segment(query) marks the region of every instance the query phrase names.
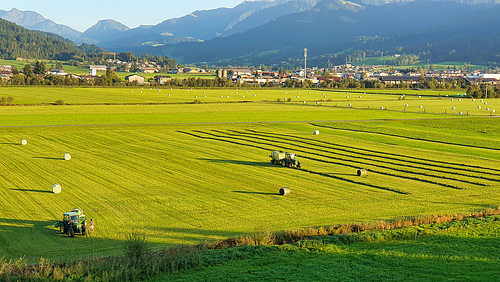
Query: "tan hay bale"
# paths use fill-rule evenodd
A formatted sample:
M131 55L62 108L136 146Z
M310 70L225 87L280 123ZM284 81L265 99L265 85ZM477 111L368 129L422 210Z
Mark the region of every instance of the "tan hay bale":
M361 169L357 170L357 175L361 177L366 177L367 175L367 170L365 169Z
M61 186L58 184L54 184L52 188L52 192L57 194L61 192L62 190Z
M289 188L287 187L282 187L284 188L280 188L279 192L281 196L291 195L291 192Z

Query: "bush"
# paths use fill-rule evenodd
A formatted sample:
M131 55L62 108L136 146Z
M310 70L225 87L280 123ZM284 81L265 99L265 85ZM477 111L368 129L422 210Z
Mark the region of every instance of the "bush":
M129 234L128 234L123 246L124 248L124 253L126 257L133 261L137 261L142 259L148 250L145 234L131 233Z
M57 100L57 102L56 100L54 104L57 105L65 105L65 102L62 100Z
M14 100L15 99L11 96L7 96L9 97L2 97L0 100L0 104L4 106L11 105L13 104Z

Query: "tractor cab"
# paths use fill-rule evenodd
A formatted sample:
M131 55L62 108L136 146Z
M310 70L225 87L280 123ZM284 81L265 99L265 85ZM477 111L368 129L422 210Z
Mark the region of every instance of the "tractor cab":
M73 212L63 213L63 221L67 222L78 223L80 222L80 217L79 213Z

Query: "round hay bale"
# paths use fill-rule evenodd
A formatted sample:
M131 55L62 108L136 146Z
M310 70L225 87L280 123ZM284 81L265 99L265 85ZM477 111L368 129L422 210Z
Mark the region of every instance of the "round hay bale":
M489 103L485 102L484 101L484 105L487 105Z
M453 107L452 106L452 110L455 110L457 108Z
M319 135L320 134L319 130L315 130L313 134L315 135Z
M352 103L349 103L348 106L351 107L352 105Z
M494 114L496 112L494 108L492 111Z
M420 104L419 108L423 108L422 104L421 106Z
M472 99L472 102L475 102L475 99Z
M385 107L380 107L381 110L385 109L383 108Z
M64 160L70 160L71 159L71 155L69 153L65 153L64 156Z
M27 145L27 140L23 139L21 142L21 145Z
M198 96L194 96L194 98L198 98Z
M410 104L405 104L405 107L408 107L409 105Z
M300 98L300 96L296 96L296 98Z
M308 102L304 101L303 100L303 104L306 104Z
M287 187L282 187L284 188L280 188L279 192L281 196L291 195L291 192L289 188Z
M357 170L357 175L360 177L366 177L367 175L367 170L365 169L361 169Z
M486 108L486 111L489 111L490 109L491 108Z
M461 115L464 113L460 111L458 114Z
M321 103L318 101L315 103L319 105Z
M480 100L481 104L483 101L484 100Z
M362 96L359 96L359 98L362 98Z
M349 96L346 96L347 99L349 99Z
M57 194L61 192L62 188L61 187L59 184L54 184L52 188L52 192Z
M481 106L478 106L478 109L481 109Z

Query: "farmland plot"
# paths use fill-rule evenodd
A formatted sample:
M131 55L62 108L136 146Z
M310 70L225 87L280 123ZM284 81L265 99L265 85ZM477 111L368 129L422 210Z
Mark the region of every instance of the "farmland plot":
M463 119L449 121L438 115L289 104L237 103L233 104L165 105L86 105L0 108L0 227L0 253L10 260L24 256L33 263L41 257L58 260L73 259L122 253L122 241L132 232L144 233L153 249L178 244L192 244L263 230L273 231L350 222L374 221L421 214L452 213L481 209L498 205L500 199L498 141L499 124L493 119ZM58 234L50 225L60 219L62 213L79 206L96 224L96 232L87 238L79 237L71 239ZM269 164L271 150L283 150L296 153L303 166L300 171ZM291 197L280 197L277 191L283 187L291 188ZM356 172L360 167L369 170L366 178L357 177ZM51 186L57 183L63 188L60 194L51 194ZM71 153L71 160L63 160L64 153ZM22 139L29 140L26 146L19 145ZM313 130L321 130L321 135L313 136ZM403 119L436 118L430 120L405 120ZM457 140L456 134L466 137Z

